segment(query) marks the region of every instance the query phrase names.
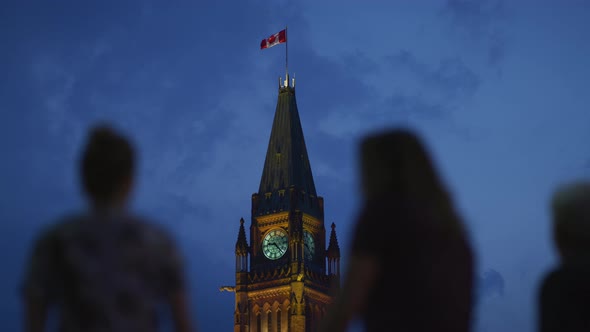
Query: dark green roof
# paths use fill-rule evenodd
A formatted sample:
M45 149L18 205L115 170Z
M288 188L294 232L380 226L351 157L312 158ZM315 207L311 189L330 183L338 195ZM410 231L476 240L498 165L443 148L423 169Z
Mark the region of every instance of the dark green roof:
M313 197L317 195L302 128L296 102L294 87L287 86L279 88L279 94L272 128L264 166L259 189L259 194L264 197L264 194L277 192L279 190L293 187L297 190Z

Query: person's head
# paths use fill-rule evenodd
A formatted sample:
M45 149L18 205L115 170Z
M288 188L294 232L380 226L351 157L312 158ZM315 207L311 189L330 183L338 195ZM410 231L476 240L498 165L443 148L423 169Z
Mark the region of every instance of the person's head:
M407 197L431 199L446 198L446 192L439 178L433 163L426 149L418 137L410 131L401 129L397 129L376 133L363 138L361 145L361 178L363 194L367 200L392 193Z
M99 206L121 206L125 205L132 188L135 166L135 152L130 142L123 136L107 125L98 125L90 130L85 147L82 153L80 163L80 171L82 186L85 193L93 204Z
M581 181L561 186L556 190L553 196L552 201L553 234L555 243L560 255L565 259L582 255L586 255L590 254L590 181Z

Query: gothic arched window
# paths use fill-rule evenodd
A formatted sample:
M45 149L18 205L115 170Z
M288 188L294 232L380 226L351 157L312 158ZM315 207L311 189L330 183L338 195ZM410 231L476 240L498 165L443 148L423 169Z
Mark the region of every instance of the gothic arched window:
M267 314L267 322L268 330L269 332L272 331L272 316L271 311L268 311Z
M261 323L261 314L259 313L257 313L256 322L257 322L256 327L257 325L257 332L262 332Z
M276 313L277 330L277 332L281 332L282 331L281 326L282 317L281 316L281 311L279 308Z

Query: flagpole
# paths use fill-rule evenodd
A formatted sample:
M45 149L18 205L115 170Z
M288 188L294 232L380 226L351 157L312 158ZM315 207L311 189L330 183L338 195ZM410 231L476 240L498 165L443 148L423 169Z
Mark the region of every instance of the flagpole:
M287 80L288 81L288 42L287 29L287 25L285 28L285 41L286 47L286 76ZM289 83L287 82L287 84Z

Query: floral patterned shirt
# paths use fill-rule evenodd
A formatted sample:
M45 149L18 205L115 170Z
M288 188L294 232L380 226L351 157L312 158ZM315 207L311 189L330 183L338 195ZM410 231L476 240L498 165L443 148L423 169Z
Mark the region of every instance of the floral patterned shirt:
M26 270L23 288L24 296L59 306L61 330L65 332L76 331L96 332L101 331L157 331L156 306L172 294L184 288L183 264L174 243L168 233L154 224L145 222L136 217L120 214L73 215L46 230L36 242Z

